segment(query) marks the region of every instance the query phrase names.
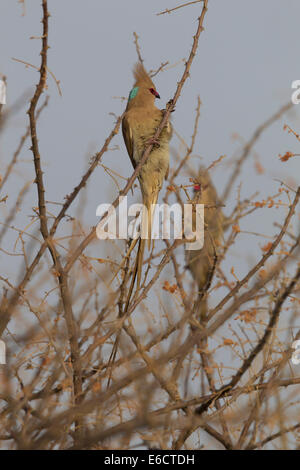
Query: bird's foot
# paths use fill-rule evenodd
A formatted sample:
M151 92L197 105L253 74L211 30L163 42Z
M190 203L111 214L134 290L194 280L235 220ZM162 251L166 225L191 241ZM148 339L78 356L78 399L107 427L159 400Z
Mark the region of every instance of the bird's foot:
M171 100L167 103L167 107L161 110L163 114L165 114L167 110L171 108L170 113L173 113L175 110L175 106L173 104L173 100Z
M167 104L167 107L171 108L171 111L169 112L174 112L175 110L174 102L173 99L170 99Z

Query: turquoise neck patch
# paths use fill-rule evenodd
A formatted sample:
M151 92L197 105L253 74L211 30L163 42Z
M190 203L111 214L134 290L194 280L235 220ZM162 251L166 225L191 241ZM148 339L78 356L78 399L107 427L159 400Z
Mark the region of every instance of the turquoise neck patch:
M139 87L134 87L130 92L128 100L129 101L135 97L137 95Z

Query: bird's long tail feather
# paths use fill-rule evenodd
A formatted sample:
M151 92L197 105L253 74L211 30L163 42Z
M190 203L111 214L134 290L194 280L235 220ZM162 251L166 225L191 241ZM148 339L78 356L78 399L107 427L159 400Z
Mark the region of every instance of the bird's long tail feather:
M126 262L129 258L131 254L131 253L135 247L137 242L138 242L138 239L132 239L130 246L125 256L124 256L122 261L118 267L117 271L115 273L109 283L108 287L110 287L112 283L117 276L119 272L123 267Z
M121 329L117 334L113 347L112 351L109 358L107 368L108 366L109 372L108 380L107 384L107 388L109 388L112 376L113 364L114 364L118 349L119 341L120 339Z
M158 196L158 192L157 194L153 194L151 198L147 201L145 201L146 210L144 215L143 216L143 221L144 225L147 229L147 237L148 241L147 245L149 251L151 248L152 234L154 215L155 210L155 206L157 202Z
M155 195L153 199L148 201L144 201L144 209L142 214L141 229L141 236L137 255L136 264L136 270L133 275L132 281L133 285L136 277L137 281L137 289L139 289L141 282L142 270L143 262L146 240L147 240L148 251L151 247L152 233L152 226L155 204L157 200L157 195Z
M124 312L125 313L127 312L128 308L131 298L136 278L137 280L137 290L140 286L141 278L142 273L143 259L145 244L145 240L140 238L139 241L139 245L135 263L134 270L133 270L131 282L128 293L125 307Z
M153 215L152 204L149 204L147 207L147 221L148 239L147 246L149 251L151 247L152 229L152 217Z
M140 242L137 257L137 274L136 272L137 280L137 289L139 289L141 283L142 271L144 254L145 246L145 241L144 239L140 239Z
M139 238L139 244L138 251L134 268L132 275L131 283L129 289L123 314L126 315L128 310L129 305L134 287L136 278L137 278L137 288L139 288L141 279L142 268L143 262L143 256L145 245L145 239ZM117 334L108 362L109 374L107 385L107 389L109 386L111 381L113 365L115 361L118 349L119 343L122 327L121 327Z
M137 290L140 288L142 273L143 262L146 238L148 239L148 248L150 251L151 245L152 229L152 225L154 210L158 195L155 195L152 201L146 204L146 210L144 210L142 215L141 230L141 235L139 240L139 244L134 269L132 275L131 283L129 289L123 314L126 315L132 295L132 294L136 280L136 286ZM108 363L108 368L110 369L107 387L109 387L111 381L113 364L114 364L118 349L119 343L122 327L121 327L116 337L111 354L110 355ZM130 248L129 255L137 242L134 240Z

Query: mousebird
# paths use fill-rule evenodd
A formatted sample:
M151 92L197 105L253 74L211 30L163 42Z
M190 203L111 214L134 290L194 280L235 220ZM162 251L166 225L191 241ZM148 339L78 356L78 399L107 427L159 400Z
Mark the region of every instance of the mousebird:
M156 107L155 100L161 98L152 80L141 63L137 63L134 68L134 85L129 95L126 111L122 121L122 130L125 144L134 169L142 157L146 147L151 143L154 145L149 156L140 171L138 178L141 189L143 203L145 210L143 211L140 231L141 235L138 252L136 273L137 275L137 287L140 283L145 243L145 239L148 239L148 249L150 249L151 243L152 224L154 209L153 205L157 204L158 194L162 187L164 179L167 179L169 167L169 143L172 133L172 128L169 122L161 133L158 141L153 141L153 137L163 117L163 111Z

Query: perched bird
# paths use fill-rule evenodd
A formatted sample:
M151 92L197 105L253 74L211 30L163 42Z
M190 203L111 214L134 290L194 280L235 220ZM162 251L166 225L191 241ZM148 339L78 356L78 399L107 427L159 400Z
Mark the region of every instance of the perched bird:
M162 187L164 179L168 177L169 163L169 143L172 133L170 122L161 132L158 143L152 140L153 136L163 117L163 112L155 106L155 99L160 97L153 82L141 63L137 63L134 68L134 75L135 83L129 95L126 111L122 121L122 131L126 147L133 166L135 169L141 158L148 143L153 143L154 145L148 158L142 167L138 176L142 194L143 204L146 209L142 216L141 231L137 260L137 284L139 287L141 276L145 239L148 239L148 248L150 248L153 216L153 205L156 204L159 192Z
M222 211L216 190L212 182L208 172L204 169L200 168L197 178L195 178L197 185L192 203L193 205L198 204L204 204L204 244L202 250L185 250L185 255L186 265L197 284L198 292L198 298L195 304L194 309L199 321L204 320L207 309L207 302L203 295L204 291L210 284L217 256L218 250L223 238L223 232L226 222L226 218ZM195 211L193 207L193 226L195 223Z
M164 179L168 177L169 163L169 143L172 133L172 128L169 123L163 128L158 141L154 141L153 137L163 117L163 111L159 109L155 106L155 99L160 97L153 82L141 63L137 63L134 68L134 76L135 82L133 87L129 94L126 110L122 122L122 130L126 148L133 166L135 168L141 159L146 148L151 142L153 145L152 150L140 171L138 177L141 189L144 209L142 214L140 235L138 251L134 270L124 311L118 314L121 316L127 311L136 277L137 279L137 288L140 284L143 261L143 256L145 245L145 240L148 239L148 249L151 245L152 222L154 213L154 206L157 201L159 192L162 187ZM110 373L107 387L110 383L112 369L111 368L116 356L121 330L121 328L117 334L109 360L110 369Z

